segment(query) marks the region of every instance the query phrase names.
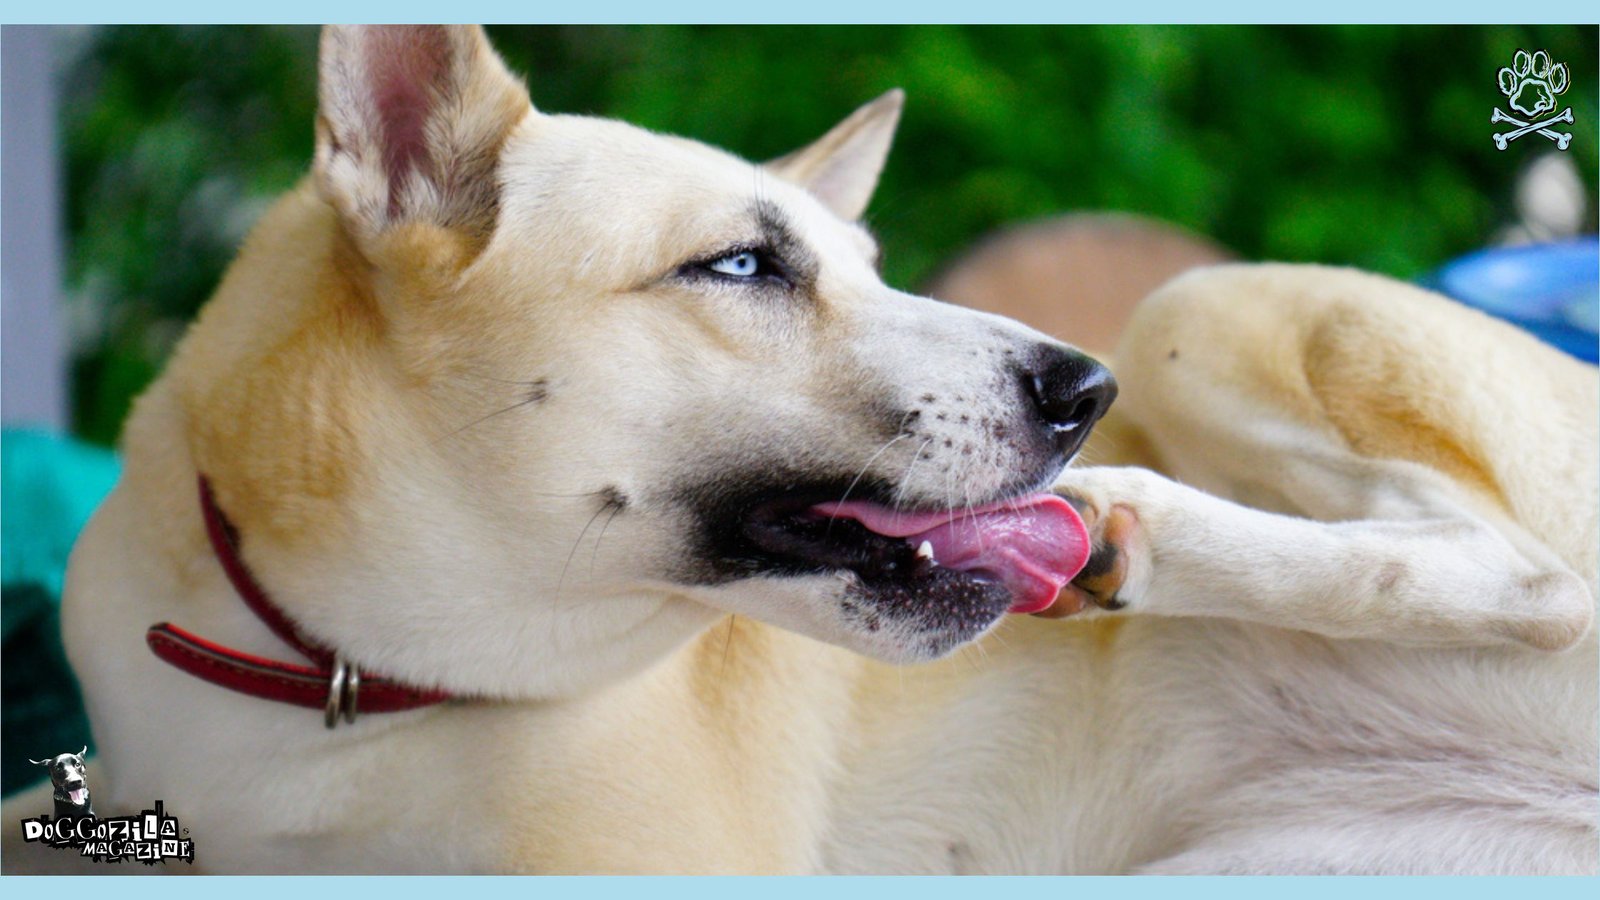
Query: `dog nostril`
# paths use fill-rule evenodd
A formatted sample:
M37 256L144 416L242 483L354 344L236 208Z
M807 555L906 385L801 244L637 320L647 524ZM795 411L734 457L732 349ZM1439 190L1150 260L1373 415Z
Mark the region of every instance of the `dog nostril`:
M1025 381L1030 398L1042 419L1062 441L1072 444L1073 450L1093 425L1105 412L1116 396L1116 383L1109 370L1085 356L1052 348L1046 352L1037 370L1028 374Z
M1057 424L1063 430L1074 430L1083 425L1098 420L1098 403L1093 397L1085 397L1077 402L1066 416Z

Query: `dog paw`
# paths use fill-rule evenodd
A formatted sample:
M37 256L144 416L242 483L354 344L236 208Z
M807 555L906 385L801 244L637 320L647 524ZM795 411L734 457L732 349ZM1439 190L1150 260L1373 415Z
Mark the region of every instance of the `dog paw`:
M1074 615L1092 606L1109 611L1124 610L1134 598L1136 583L1142 582L1149 568L1149 549L1136 507L1137 477L1127 484L1118 475L1128 470L1078 470L1066 472L1054 488L1055 492L1073 505L1089 532L1092 546L1090 558L1081 571L1061 592L1053 606L1034 614L1046 618L1062 618Z
M1569 649L1585 637L1593 627L1595 616L1595 600L1584 581L1574 573L1563 571L1550 571L1518 578L1513 588L1505 593L1501 608L1510 612L1492 627L1507 638L1535 649L1554 652Z

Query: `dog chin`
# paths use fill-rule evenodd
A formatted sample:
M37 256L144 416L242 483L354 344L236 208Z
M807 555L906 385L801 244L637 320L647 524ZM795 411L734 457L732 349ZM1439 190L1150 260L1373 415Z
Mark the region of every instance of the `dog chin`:
M893 663L911 663L935 660L978 638L995 626L1012 604L1012 594L1000 584L954 572L938 572L913 584L888 583L870 584L853 577L837 602L843 617L857 638L850 648L881 661Z
M702 590L702 602L890 664L910 664L935 660L977 639L994 627L1012 604L1011 593L1002 586L952 572L932 583L904 586L867 583L852 572L823 575L773 575Z

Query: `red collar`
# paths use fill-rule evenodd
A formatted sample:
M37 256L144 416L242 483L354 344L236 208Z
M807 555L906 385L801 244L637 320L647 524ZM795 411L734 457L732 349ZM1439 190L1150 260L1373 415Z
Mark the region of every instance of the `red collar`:
M311 708L324 708L326 727L334 728L340 717L354 723L358 704L361 712L376 713L401 711L434 705L452 698L444 691L418 688L366 674L334 651L302 635L283 610L275 605L238 555L238 535L216 504L207 478L199 477L199 494L206 529L212 548L237 593L272 632L312 662L312 666L276 661L216 644L169 623L157 623L147 631L147 643L157 657L198 678L255 697Z

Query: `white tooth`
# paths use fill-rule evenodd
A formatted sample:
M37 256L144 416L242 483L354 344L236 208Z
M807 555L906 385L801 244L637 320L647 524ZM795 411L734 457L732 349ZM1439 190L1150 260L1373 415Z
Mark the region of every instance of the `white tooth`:
M935 559L932 545L930 541L924 540L917 549L916 554L918 558L926 559L933 563L937 564L937 560Z

